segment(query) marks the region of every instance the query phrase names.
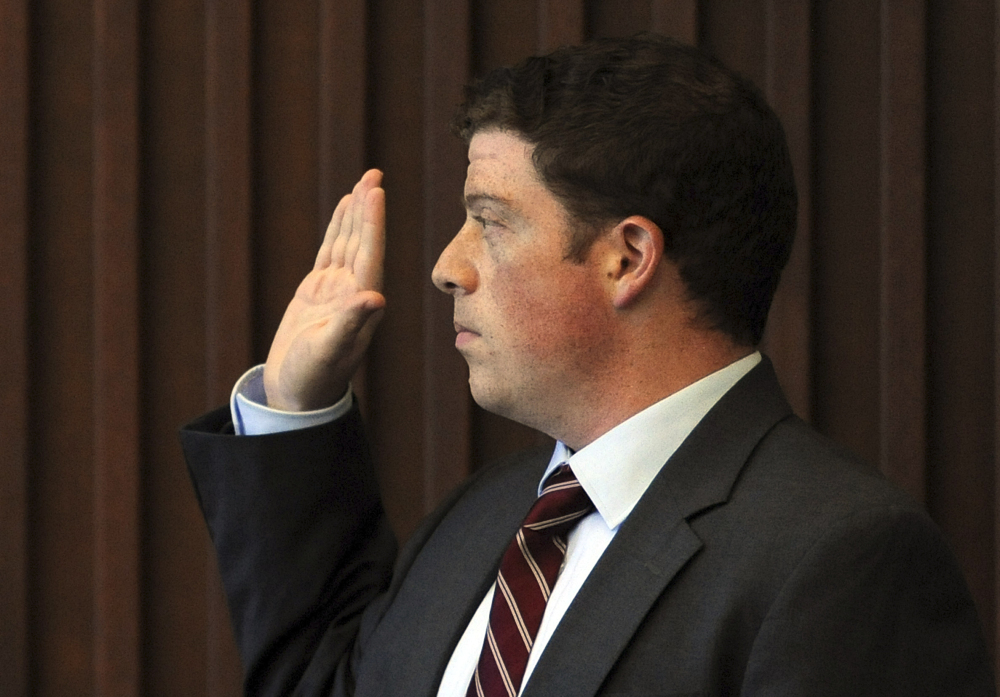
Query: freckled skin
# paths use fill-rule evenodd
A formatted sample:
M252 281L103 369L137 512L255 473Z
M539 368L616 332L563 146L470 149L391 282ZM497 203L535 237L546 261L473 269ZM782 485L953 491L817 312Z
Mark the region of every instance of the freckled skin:
M466 186L467 220L441 256L432 275L437 286L455 297L455 322L473 333L459 338L460 351L469 364L472 396L485 408L558 437L581 400L599 400L597 384L609 376L614 344L610 283L600 261L600 240L582 264L565 259L570 216L538 178L530 159L530 145L513 135L495 130L475 135L470 145Z
M471 139L465 193L467 220L441 255L432 275L437 287L453 296L456 345L469 365L472 396L483 408L535 428L577 450L639 411L752 351L752 347L740 346L698 320L697 307L689 299L677 267L663 257L662 232L651 220L635 215L610 224L597 237L581 263L566 259L572 217L539 179L531 160L531 146L511 132L491 130L478 133Z

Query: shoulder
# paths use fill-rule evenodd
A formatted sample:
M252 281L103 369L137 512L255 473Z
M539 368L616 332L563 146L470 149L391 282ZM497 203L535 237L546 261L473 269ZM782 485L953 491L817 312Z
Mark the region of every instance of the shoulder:
M731 503L753 530L747 532L748 547L757 550L758 578L769 590L748 671L747 685L788 683L790 679L780 666L791 662L808 668L794 675L795 693L808 693L822 685L865 685L857 694L992 694L992 680L977 614L958 565L941 531L918 503L885 479L877 470L821 436L797 419L788 419L765 438L744 471L743 487L735 490Z
M761 614L785 594L837 592L848 588L866 594L894 593L901 583L923 579L920 587L928 590L945 586L956 602L967 603L966 593L957 564L939 529L921 506L872 467L791 415L774 425L759 441L740 470L725 501L690 515L686 520L703 545L694 571L704 582L730 588L735 597L750 596Z
M742 474L742 483L746 488L761 496L769 492L783 499L794 499L799 496L830 501L832 505L838 501L859 506L884 504L914 507L918 505L881 474L876 467L860 458L847 449L824 436L795 416L789 416L778 423L759 441Z
M709 537L737 534L748 552L765 550L773 563L793 565L816 545L829 544L835 539L883 538L905 528L933 545L943 544L936 527L918 503L889 481L875 468L820 434L796 417L790 416L777 424L761 439L743 467L725 504L691 520L692 526Z
M938 694L943 685L952 685L956 694L984 694L991 679L976 611L957 563L943 535L919 503L888 481L878 470L826 438L795 417L782 419L763 437L743 467L725 503L694 515L688 522L704 544L698 564L691 569L701 584L713 584L718 596L729 599L756 624L745 686L793 685L791 694L809 694L825 686L868 686L854 694ZM790 673L788 665L801 667Z

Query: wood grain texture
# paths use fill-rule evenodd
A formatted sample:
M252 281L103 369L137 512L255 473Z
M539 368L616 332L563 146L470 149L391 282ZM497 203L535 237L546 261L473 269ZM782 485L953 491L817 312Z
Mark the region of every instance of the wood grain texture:
M800 193L799 235L773 307L765 342L796 411L921 498L952 544L968 579L992 647L999 639L1000 357L1000 14L993 0L956 3L764 0L312 0L303 1L95 0L82 3L10 0L0 7L0 134L6 146L0 164L0 355L7 369L0 381L4 461L0 466L0 695L49 697L106 694L224 696L241 694L239 663L209 541L176 443L176 428L203 409L225 401L236 377L265 355L280 315L314 256L317 242L338 199L369 165L384 169L388 208L387 309L357 387L390 519L401 539L466 472L514 449L550 440L473 405L451 325L451 301L429 283L434 261L460 225L465 151L446 127L466 79L564 43L653 29L705 47L758 82L785 125Z
M766 9L766 44L763 88L769 102L782 121L787 138L795 174L798 197L798 222L795 242L771 308L763 348L773 360L781 383L795 412L807 421L811 418L812 360L810 337L812 303L812 123L811 38L810 3L797 0L769 0Z
M576 44L581 42L585 35L585 10L583 0L538 0L538 53L546 53L560 46Z
M206 233L208 202L206 111L206 6L199 0L173 0L146 4L142 11L142 77L141 81L142 183L141 229L143 428L143 584L144 608L143 696L205 695L209 668L209 595L206 558L207 534L195 500L190 499L190 482L178 451L176 427L204 408L210 397L207 305L209 257Z
M276 0L254 3L255 48L252 102L254 135L253 151L254 173L254 242L253 253L255 309L254 342L254 360L262 362L284 311L300 281L312 266L327 220L321 220L319 213L319 64L320 16L315 2L288 3Z
M319 219L323 225L329 220L340 198L350 191L366 166L368 133L366 120L368 80L367 5L363 0L319 0L319 18L320 22L318 99L319 105Z
M749 78L762 90L766 87L768 36L767 26L769 4L763 3L714 2L704 4L699 12L701 47L718 58L729 67Z
M603 37L627 37L650 28L653 8L649 0L588 0L585 4L585 30L584 39Z
M925 301L926 291L925 256L925 83L925 16L922 2L884 1L881 13L881 127L880 324L880 469L919 501L926 499L926 462Z
M96 0L94 6L94 150L93 198L94 346L94 626L95 694L136 697L141 694L140 529L139 335L138 142L138 7L134 0Z
M698 0L651 0L651 30L677 39L691 45L698 45L700 36L699 5Z
M7 697L27 697L29 693L28 669L29 663L28 639L29 625L28 589L29 585L28 529L29 433L29 354L28 218L29 139L28 6L24 0L0 3L0 75L6 76L0 82L0 139L4 144L5 155L0 160L0 231L0 300L0 359L5 367L0 378L0 438L5 450L0 469L0 576L0 618L0 675L8 676L0 685L0 695Z
M32 377L29 404L29 527L30 611L29 652L30 690L36 695L92 694L95 688L94 637L94 389L93 214L93 136L92 81L94 6L43 1L31 4L30 102L31 156L29 186L29 369Z
M813 320L810 325L812 360L812 420L819 428L873 464L878 461L880 412L879 383L879 299L880 149L880 37L879 6L860 1L833 5L820 3L815 6L813 41L813 165L812 288Z
M927 373L928 393L926 455L928 475L926 505L943 530L961 563L984 622L985 634L990 642L995 635L995 583L993 566L983 562L996 554L993 538L996 505L992 446L996 438L996 424L990 407L997 376L992 374L995 357L992 301L996 270L991 252L996 221L992 174L995 160L992 82L996 68L993 57L995 8L985 2L946 7L932 3L927 6L928 105L927 112Z
M993 470L994 486L992 491L994 524L993 548L994 608L1000 608L1000 555L995 553L1000 547L1000 436L1000 378L1000 329L1000 41L995 40L1000 36L1000 12L994 12L993 32L995 37L993 51L994 74L992 107L993 111L993 156L994 160L993 177L994 198L993 219L993 233L994 254L993 258L994 304L993 326L994 358L993 366L994 384L994 402L993 419L994 429ZM1000 658L996 649L1000 644L1000 622L993 617L994 629L992 637L994 652L994 672L1000 676Z

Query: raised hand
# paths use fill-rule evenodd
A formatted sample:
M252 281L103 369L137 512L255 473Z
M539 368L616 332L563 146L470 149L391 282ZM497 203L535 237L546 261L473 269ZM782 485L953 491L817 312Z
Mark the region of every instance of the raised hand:
M349 381L369 344L386 302L381 292L385 239L385 195L381 186L382 172L369 169L349 194L340 200L329 225L312 270L300 284L282 319L271 346L264 372L264 385L270 407L291 411L304 411L330 406L344 395Z

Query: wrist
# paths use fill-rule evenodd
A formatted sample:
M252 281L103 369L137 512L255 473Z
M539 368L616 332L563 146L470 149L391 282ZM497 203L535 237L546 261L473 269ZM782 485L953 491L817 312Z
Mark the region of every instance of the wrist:
M263 382L264 366L257 366L246 373L235 385L230 403L235 428L237 435L260 435L295 430L323 424L342 417L350 410L353 404L353 394L348 383L339 397L332 405L322 409L292 411L278 408L268 403Z

